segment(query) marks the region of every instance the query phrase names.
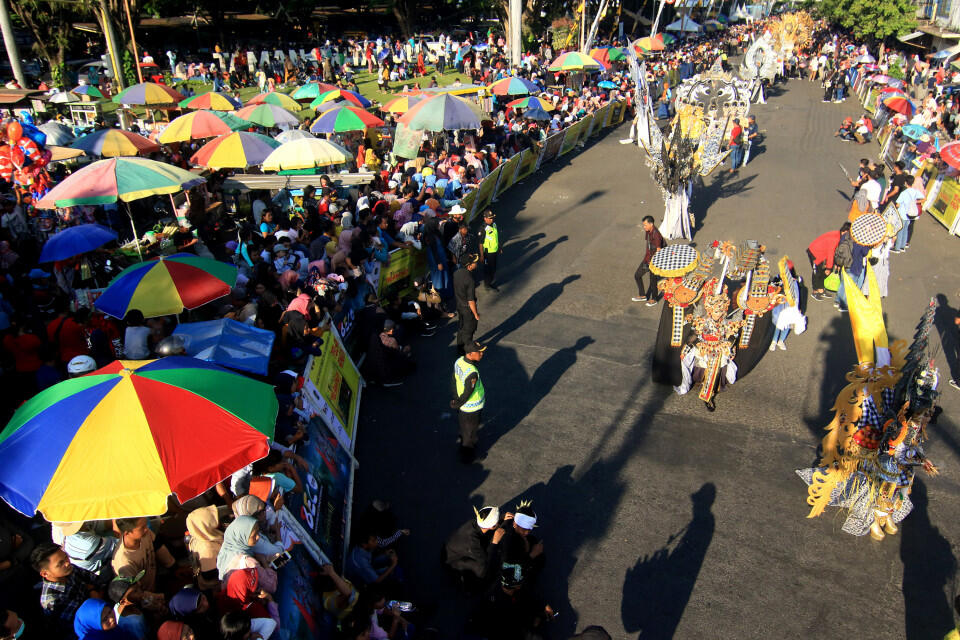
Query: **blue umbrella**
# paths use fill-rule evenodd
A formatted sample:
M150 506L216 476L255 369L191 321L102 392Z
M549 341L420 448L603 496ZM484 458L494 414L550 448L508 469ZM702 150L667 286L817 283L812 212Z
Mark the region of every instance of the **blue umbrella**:
M930 135L931 132L927 129L919 125L913 124L908 124L902 127L902 134L912 140L919 140L922 135Z
M949 49L944 49L939 51L931 56L935 59L941 59L946 58L954 54Z
M607 89L612 89L616 88L616 84L610 81L606 80L605 80L598 83L598 87L600 88Z
M51 236L43 247L39 260L40 263L52 262L62 260L91 251L117 238L117 233L107 227L97 224L84 224L68 228Z
M547 112L541 108L537 107L527 108L523 113L524 119L541 120L545 121L551 119L551 115Z
M387 48L385 48L381 50L379 54L377 54L378 61L382 61L387 58L390 54L390 50Z

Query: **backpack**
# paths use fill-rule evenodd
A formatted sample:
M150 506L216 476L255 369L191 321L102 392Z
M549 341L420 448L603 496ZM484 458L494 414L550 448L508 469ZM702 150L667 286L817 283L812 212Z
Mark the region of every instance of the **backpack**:
M834 263L836 267L841 267L849 269L853 262L852 253L852 239L850 235L841 238L834 255Z

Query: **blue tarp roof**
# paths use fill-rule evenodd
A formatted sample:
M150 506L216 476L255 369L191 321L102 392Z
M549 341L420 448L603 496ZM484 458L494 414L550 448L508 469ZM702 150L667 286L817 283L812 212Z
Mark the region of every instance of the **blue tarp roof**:
M219 319L210 321L179 324L173 334L185 338L187 355L224 366L261 375L267 374L270 355L275 336L273 332L257 328L229 319Z

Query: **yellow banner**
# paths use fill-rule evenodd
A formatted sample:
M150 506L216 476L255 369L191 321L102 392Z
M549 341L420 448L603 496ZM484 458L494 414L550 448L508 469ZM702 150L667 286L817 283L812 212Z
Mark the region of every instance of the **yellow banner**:
M611 111L611 104L606 104L594 113L594 124L589 134L591 138L598 135L605 126L610 116L609 112Z
M475 216L488 207L494 195L494 190L497 184L500 174L503 165L500 165L484 178L480 185L476 190L477 193L475 202L474 211Z
M513 185L516 172L521 160L521 154L516 154L502 165L501 173L497 189L497 195L498 197L505 191Z
M515 179L515 183L522 180L531 174L536 170L540 152L539 145L529 149L525 149L522 153L522 157L520 161L520 167Z
M621 123L624 119L626 111L626 102L617 102L611 103L609 112L610 116L605 126L612 126Z
M472 190L463 197L460 202L461 206L466 210L465 219L468 222L473 219L474 213L474 207L476 199L476 189Z
M320 356L311 356L305 373L304 398L312 412L321 416L347 451L353 451L354 429L358 407L360 378L359 371L347 352L335 331L327 330L322 336L323 343Z
M580 120L565 130L562 144L558 155L563 155L572 150L580 138L582 132L587 121L585 120Z
M412 280L417 278L426 272L426 258L423 251L418 251L410 247L405 247L392 251L389 255L389 261L385 264L381 265L378 286L378 296L382 298L394 290L405 291L411 286Z

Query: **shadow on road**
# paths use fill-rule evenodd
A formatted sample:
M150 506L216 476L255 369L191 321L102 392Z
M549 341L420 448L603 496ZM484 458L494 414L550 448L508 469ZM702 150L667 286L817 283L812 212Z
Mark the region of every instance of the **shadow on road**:
M484 363L484 370L497 373L486 377L485 386L492 397L498 398L497 411L488 418L479 433L479 451L488 452L500 438L522 422L551 391L558 381L576 362L578 353L596 341L592 337L582 336L575 344L558 350L547 358L536 370L528 381L515 349L503 347L488 351L489 356Z
M833 418L833 407L838 393L847 384L845 375L858 360L852 338L852 333L848 316L838 312L819 336L821 346L818 350L824 354L822 366L813 370L821 373L812 373L808 383L819 380L819 400L816 405L819 409L819 414L804 416L804 421L812 433L820 439L824 434L823 430ZM829 300L817 304L830 305Z
M952 593L948 596L944 589L951 585L957 567L950 543L931 522L928 511L928 499L926 486L922 480L916 479L913 484L910 498L914 505L913 513L902 523L900 553L904 568L902 585L905 609L905 636L907 640L917 640L942 637L955 626L951 603Z
M512 315L496 327L477 339L482 343L489 345L499 341L520 327L534 318L549 307L563 292L565 286L581 278L580 274L571 274L559 282L548 284L535 293ZM553 243L546 245L529 257L533 258L542 251L549 252L556 243L562 241L558 239Z
M627 570L624 582L621 612L624 629L630 633L638 632L641 640L669 640L673 638L692 593L714 534L715 522L711 509L716 497L716 486L712 483L706 483L691 496L693 512L691 521L677 533L670 536L665 545L650 555L641 557L635 566Z
M716 169L718 173L712 183L706 184L701 188L694 190L689 209L694 212L695 218L694 232L702 228L708 212L711 206L720 199L744 193L753 189L747 186L757 178L756 174L741 178L736 174L728 174L728 165L724 164Z
M960 379L960 350L958 350L960 339L960 332L955 322L960 311L949 306L949 300L945 294L939 293L937 297L938 305L934 322L943 348L944 359L952 379Z
M524 274L528 268L536 264L545 257L560 244L569 240L568 235L562 235L556 239L538 248L524 258L522 262L516 263L511 263L510 267L503 271L503 277L498 277L496 284L503 284L510 281L515 277Z

